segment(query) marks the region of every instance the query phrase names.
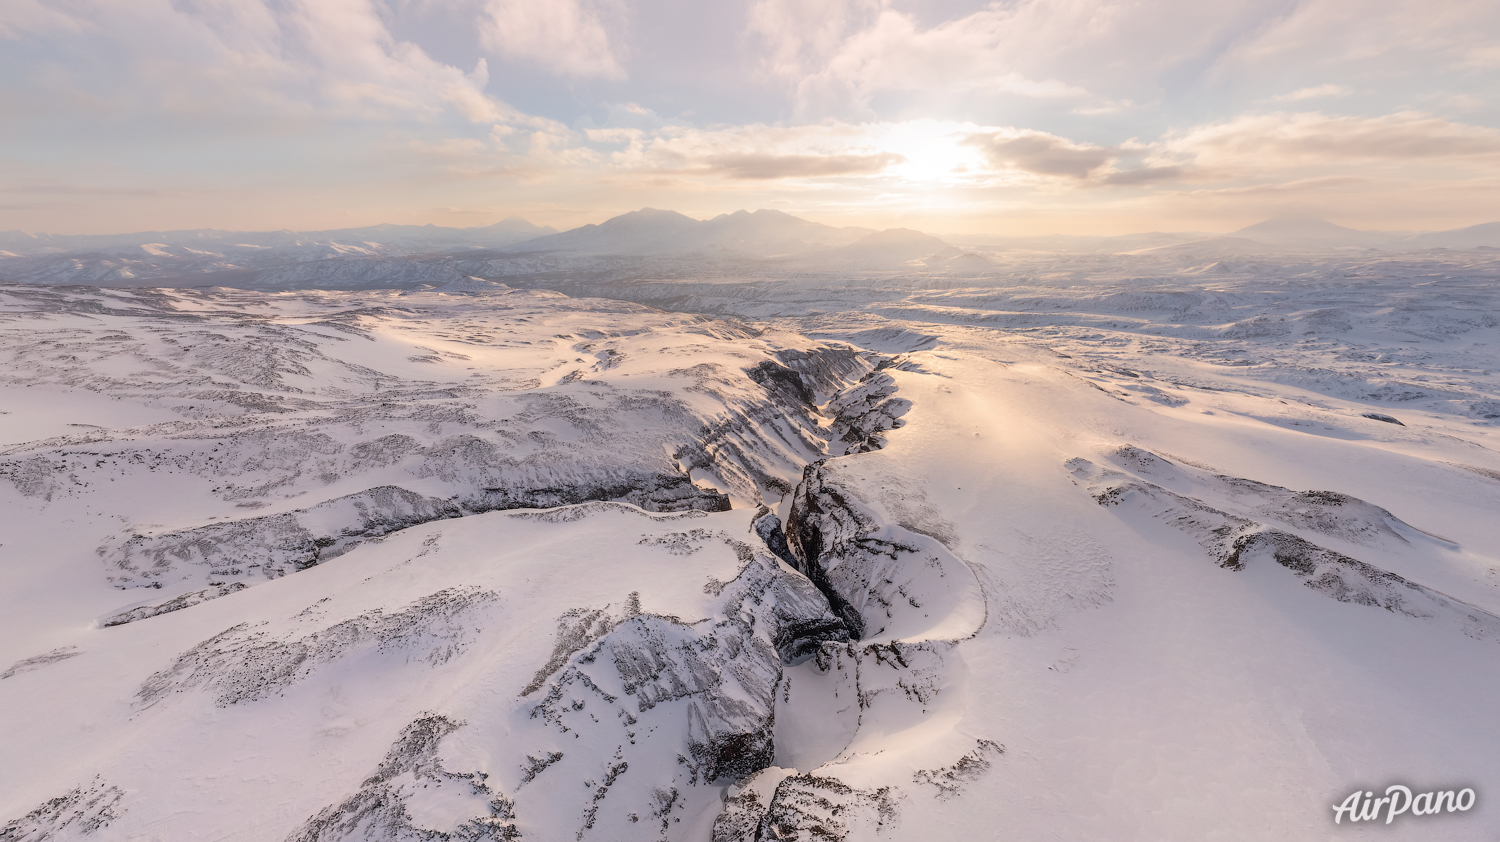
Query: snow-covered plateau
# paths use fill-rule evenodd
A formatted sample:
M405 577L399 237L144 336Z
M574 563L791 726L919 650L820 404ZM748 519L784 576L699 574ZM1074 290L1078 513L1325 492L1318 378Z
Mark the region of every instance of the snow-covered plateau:
M796 258L751 257L723 249L731 221L698 236L690 257L475 250L399 261L427 275L339 284L298 262L259 289L0 284L0 840L701 840L1494 840L1500 818L1500 251L1482 247L1249 246L1181 238L1120 252L958 249L916 232L824 232L783 224L756 235ZM1353 790L1475 791L1471 810L1335 824L1335 809Z

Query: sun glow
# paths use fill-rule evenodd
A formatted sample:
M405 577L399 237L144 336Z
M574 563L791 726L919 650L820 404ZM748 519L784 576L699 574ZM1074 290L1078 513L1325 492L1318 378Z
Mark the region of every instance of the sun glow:
M987 170L981 149L964 143L965 137L981 129L971 124L923 120L886 124L879 142L882 149L903 156L904 161L891 167L889 173L906 181L934 185L969 183Z

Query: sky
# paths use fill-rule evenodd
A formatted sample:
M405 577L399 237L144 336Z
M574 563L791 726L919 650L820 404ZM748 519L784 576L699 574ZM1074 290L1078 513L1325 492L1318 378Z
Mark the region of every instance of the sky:
M1361 229L1438 230L1500 220L1500 4L1490 0L1014 0L1007 2L859 0L0 0L0 229L87 234L196 228L320 230L385 222L480 227L512 215L565 229L647 206L699 216L769 207L830 224L992 234L1229 231L1271 216L1317 216Z

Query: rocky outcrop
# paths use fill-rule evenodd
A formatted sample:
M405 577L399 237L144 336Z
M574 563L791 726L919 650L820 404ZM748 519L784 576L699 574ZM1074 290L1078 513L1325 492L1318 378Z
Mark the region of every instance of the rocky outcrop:
M1471 637L1500 640L1500 618L1398 575L1315 542L1298 532L1374 549L1403 548L1417 542L1441 545L1449 543L1414 528L1384 509L1354 497L1330 491L1296 491L1243 478L1215 474L1177 464L1133 445L1124 445L1105 454L1113 468L1079 457L1064 464L1101 506L1142 512L1191 536L1223 568L1240 572L1252 563L1273 562L1294 575L1305 586L1341 602L1377 607L1410 617L1454 621Z
M729 797L713 828L712 842L761 842L765 840L822 840L826 842L873 838L898 818L901 794L890 786L867 790L857 789L832 776L807 773L788 776L776 783L770 793L753 784Z
M571 814L577 840L677 839L687 818L717 813L723 786L753 776L774 762L777 694L791 663L820 646L839 625L814 587L776 560L722 533L693 529L643 539L685 558L710 549L732 549L743 565L734 580L717 586L708 617L695 621L643 611L633 595L620 610L575 609L559 618L553 655L523 691L505 725L503 742L489 744L483 773L443 754L444 738L485 740L452 714L426 713L398 735L381 766L349 795L320 811L289 839L294 842L366 839L490 840L532 835L528 827L556 827ZM298 676L334 657L349 657L373 639L371 631L391 624L360 617L294 640L256 640L253 629L232 629L192 650L142 688L144 705L169 692L197 687L217 692L219 704L251 704L268 695L266 682L251 684L243 666L253 663L273 678L289 674L283 666L298 662ZM447 620L431 621L425 604L401 611L408 632L389 644L419 658L446 636ZM453 615L458 626L473 626L480 617ZM435 813L422 807L436 802L448 805ZM474 752L458 752L472 763Z
M784 667L804 661L826 641L848 640L840 621L830 614L823 597L800 576L784 570L765 555L753 554L739 576L722 591L715 618L691 625L673 617L644 614L627 617L569 660L568 665L548 680L530 715L566 734L578 729L595 732L598 721L623 721L630 726L626 736L657 730L662 716L680 724L669 730L682 732L686 750L679 760L689 785L737 780L768 766L773 756L772 727L775 694ZM622 747L626 760L634 752Z
M364 540L428 521L461 516L463 509L451 501L435 500L395 486L385 486L331 500L306 509L159 534L133 536L107 557L113 583L120 585L156 584L168 577L179 578L195 567L204 568L213 579L272 579L310 567L346 552Z
M211 691L218 706L225 707L266 698L304 679L321 666L369 650L404 652L411 659L438 665L462 653L474 636L474 615L497 598L495 594L472 588L454 588L436 592L396 611L377 609L302 636L278 636L241 623L207 639L177 657L172 665L150 676L135 693L138 707L151 707L172 694L198 689Z
M904 634L934 625L967 592L978 588L972 572L937 539L885 521L886 517L851 491L841 478L837 459L808 466L792 498L785 538L798 568L825 594L856 640Z
M45 842L49 840L91 835L111 824L123 811L121 804L124 794L119 787L108 784L97 775L89 784L78 787L60 796L50 799L25 815L0 826L0 840L7 842Z
M349 798L320 812L287 838L287 842L338 842L379 839L401 842L506 842L522 837L514 822L514 802L493 790L482 772L459 773L445 769L437 751L441 740L464 725L443 715L428 714L409 724L395 741L376 770ZM411 808L424 803L445 804L447 813L464 812L457 807L462 804L472 815L442 829L421 826Z
M882 433L901 427L905 422L902 418L912 406L909 400L896 397L897 385L893 377L881 371L872 371L852 387L840 393L825 408L825 413L833 417L829 448L829 456L839 456L881 449L887 444Z
M159 603L144 605L115 613L105 618L101 624L104 627L118 626L195 606L203 602L232 594L248 587L243 581L229 583L214 583L208 588L177 596Z

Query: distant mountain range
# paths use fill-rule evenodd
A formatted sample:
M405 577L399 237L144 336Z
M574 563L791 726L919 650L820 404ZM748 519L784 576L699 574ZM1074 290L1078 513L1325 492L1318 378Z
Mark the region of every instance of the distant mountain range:
M1370 248L1397 251L1443 248L1455 249L1500 248L1500 222L1482 224L1462 229L1427 233L1367 231L1350 228L1313 217L1274 217L1227 234L1200 232L1157 232L1111 236L1050 235L1010 237L949 237L954 240L980 242L989 249L1010 250L1135 254L1191 252L1206 255L1242 255L1325 252L1331 249Z
M488 278L575 276L627 278L659 271L663 259L686 271L734 260L740 271L878 271L973 276L994 272L999 255L1034 252L1151 255L1187 260L1324 254L1346 250L1500 249L1500 222L1432 233L1359 231L1315 218L1284 217L1269 219L1231 233L1157 232L1116 236L941 237L907 228L833 227L774 210L739 211L701 220L673 211L647 208L562 232L515 217L484 227L455 228L430 225L383 225L312 232L232 232L209 229L112 235L60 235L0 232L0 281L61 284L198 286L221 285L274 289L450 287L474 276Z
M876 232L872 229L852 227L840 228L809 221L775 210L739 211L705 220L697 220L675 211L648 208L616 216L598 225L590 224L561 233L542 236L522 243L518 248L528 250L554 250L590 254L638 255L716 251L762 255L795 254L825 248L849 245Z
M365 227L309 232L278 231L262 232L239 232L204 229L107 235L71 235L35 234L18 231L0 231L0 252L8 252L10 256L96 252L139 252L144 246L181 247L192 249L289 249L339 245L344 253L366 251L373 254L399 250L422 251L503 247L557 232L553 227L536 225L517 217L510 217L492 225L481 227L455 228L432 225L403 225L383 224Z
M1420 234L1411 237L1410 242L1426 247L1437 248L1464 249L1487 247L1495 248L1500 246L1500 222L1491 222L1460 229Z

